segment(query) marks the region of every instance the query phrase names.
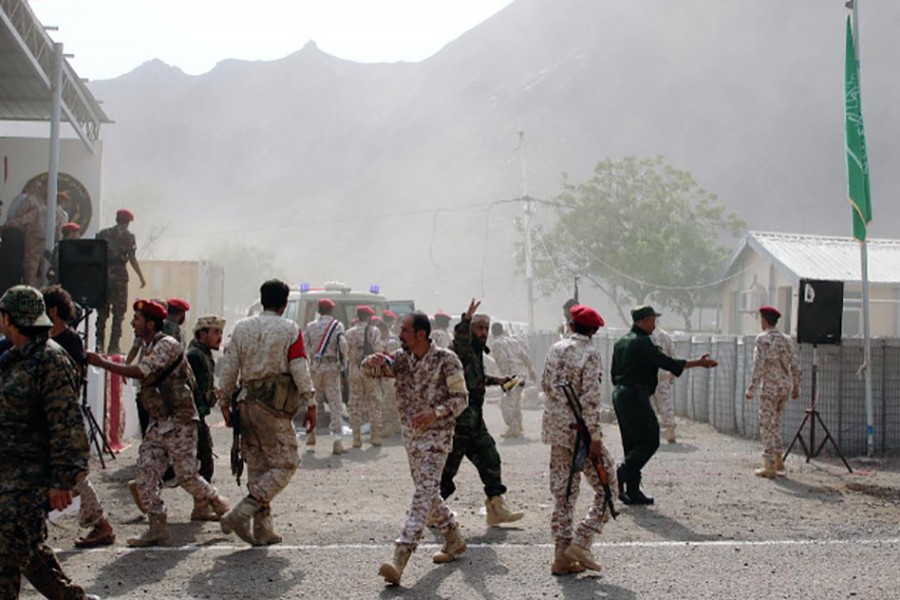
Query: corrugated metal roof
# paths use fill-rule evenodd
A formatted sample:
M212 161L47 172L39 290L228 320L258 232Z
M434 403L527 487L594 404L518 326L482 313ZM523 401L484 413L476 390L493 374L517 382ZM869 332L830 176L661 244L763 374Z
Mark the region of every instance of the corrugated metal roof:
M837 280L847 282L861 282L861 270L860 243L850 237L832 237L770 232L749 232L744 243L772 261L778 267L799 279ZM869 239L867 243L869 282L875 284L900 284L900 240L878 239Z

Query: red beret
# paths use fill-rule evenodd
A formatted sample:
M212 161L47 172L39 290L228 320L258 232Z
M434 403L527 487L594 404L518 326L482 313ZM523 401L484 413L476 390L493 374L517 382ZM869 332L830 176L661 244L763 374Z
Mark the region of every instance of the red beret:
M575 323L588 328L598 328L604 326L604 321L598 312L588 306L582 305L576 305L571 308L572 319Z
M434 315L434 319L437 320L444 320L448 322L451 320L451 316L449 314L442 312L436 312Z
M78 223L70 222L66 222L62 227L62 231L67 232L75 232L80 231L81 227Z
M373 308L367 305L358 305L356 308L357 315L375 315L375 312Z
M764 314L768 314L772 315L776 318L781 318L781 313L777 309L771 306L763 306L759 308L759 313Z
M182 299L178 298L169 298L167 302L168 307L179 310L182 312L187 312L190 310L190 306L188 302Z
M138 299L133 306L133 310L141 312L148 316L155 317L161 319L165 319L168 315L167 309L158 302L150 300Z
M317 301L317 306L321 308L325 307L326 308L333 308L336 306L335 302L327 298L322 298Z
M382 318L376 315L372 317L371 320L372 323L376 323L382 321Z
M116 220L122 222L130 222L134 220L134 214L130 210L124 209L119 209L116 213Z
M382 314L383 318L387 320L387 319L396 320L397 318L397 314L393 311L389 309L385 309Z

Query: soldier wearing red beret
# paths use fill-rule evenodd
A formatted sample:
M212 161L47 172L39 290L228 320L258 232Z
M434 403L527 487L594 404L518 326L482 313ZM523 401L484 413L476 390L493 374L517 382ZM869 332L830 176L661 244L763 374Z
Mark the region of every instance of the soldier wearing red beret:
M317 393L317 415L324 415L324 405L328 403L330 418L329 426L332 437L332 451L335 456L345 453L343 445L343 422L342 418L343 402L341 375L348 351L343 324L333 316L333 310L337 304L329 298L321 298L317 303L319 316L316 320L307 324L303 332L304 342L310 353L310 370L313 386ZM316 435L314 430L307 434L306 445L311 449L316 445Z
M373 326L372 319L376 311L369 305L360 305L355 308L359 322L347 331L345 337L348 349L349 384L350 392L348 407L351 428L353 432L353 447L360 449L362 445L361 430L364 412L368 414L370 425L370 441L373 446L381 446L381 439L383 399L382 389L376 378L362 370L360 365L367 356L383 351L383 341L379 330Z
M116 212L116 225L102 230L95 237L107 242L108 269L107 292L106 302L97 307L96 349L102 352L106 331L106 323L112 308L112 323L107 354L120 354L119 344L122 332L122 324L127 306L127 292L129 276L126 265L130 264L140 279L142 289L146 283L136 256L136 241L134 236L128 229L130 224L134 219L133 213L125 208Z
M171 336L184 346L184 342L181 328L186 320L186 314L190 309L190 304L185 300L178 298L171 298L166 301L167 306L168 316L164 321L163 330L164 333Z

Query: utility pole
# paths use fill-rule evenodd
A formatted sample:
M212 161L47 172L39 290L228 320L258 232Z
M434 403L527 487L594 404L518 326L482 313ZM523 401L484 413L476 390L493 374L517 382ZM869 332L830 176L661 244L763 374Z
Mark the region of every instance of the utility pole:
M525 132L519 130L519 144L517 149L519 153L523 194L524 225L525 235L525 280L527 292L527 313L529 333L534 333L534 304L533 281L533 261L531 231L531 217L534 212L533 202L528 190L525 150Z

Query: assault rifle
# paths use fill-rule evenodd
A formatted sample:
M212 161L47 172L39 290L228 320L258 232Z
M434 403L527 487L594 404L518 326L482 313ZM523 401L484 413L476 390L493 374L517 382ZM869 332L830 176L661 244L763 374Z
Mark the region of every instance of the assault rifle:
M589 431L583 417L580 401L571 383L557 385L566 396L569 406L572 411L576 422L569 426L576 430L576 439L572 464L569 471L566 495L567 501L571 494L574 475L584 469L586 460L590 457L590 447L591 441ZM602 457L590 460L596 471L604 492L604 502L614 520L618 514L615 508L607 471L603 464Z
M244 459L241 452L241 423L238 403L237 398L242 388L237 388L232 395L230 402L230 413L231 425L233 432L233 439L231 451L231 472L236 477L236 481L239 487L241 484L241 478L244 468Z

